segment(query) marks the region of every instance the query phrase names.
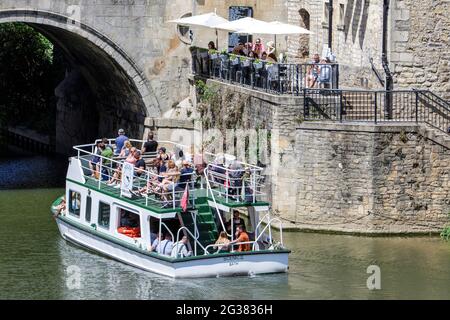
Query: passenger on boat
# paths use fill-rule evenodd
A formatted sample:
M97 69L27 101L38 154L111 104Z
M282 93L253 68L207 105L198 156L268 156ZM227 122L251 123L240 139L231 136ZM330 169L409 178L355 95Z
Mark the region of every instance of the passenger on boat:
M166 186L167 191L169 192L173 191L173 187L177 190L183 190L186 188L186 184L187 184L193 181L193 174L194 170L191 165L188 161L184 160L182 163L183 165L182 169L179 172L179 177L175 177L178 181L179 182L174 181L174 183L171 183Z
M117 157L119 155L123 147L126 140L129 140L125 133L124 129L119 129L118 132L118 136L115 140L116 148L114 153Z
M122 171L120 166L115 170L114 171L113 175L111 178L107 183L107 185L117 187L115 188L120 188L121 178Z
M162 233L158 233L156 238L152 241L152 244L150 248L150 251L155 251L159 244L162 240L163 239L163 235Z
M234 160L230 165L228 173L229 177L229 189L228 194L234 196L237 198L240 196L241 192L242 182L245 171L240 163L236 160Z
M94 177L98 177L99 175L97 169L97 165L100 161L100 156L103 150L102 144L103 145L102 141L97 141L95 151L94 149L94 154L95 154L92 159L89 163L89 167L91 171L91 176Z
M137 160L134 155L137 150L135 147L132 147L130 150L130 154L128 156L125 161L131 164L135 165L137 161Z
M192 251L189 251L187 250L188 238L187 236L183 236L182 240L181 240L173 245L173 250L172 248L171 257L174 258L180 258L187 257L192 255Z
M233 241L229 243L232 244L239 244L237 251L239 252L250 251L251 249L250 244L244 242L250 242L249 237L244 226L240 225L236 228L236 234L235 232L236 240Z
M160 147L162 148L159 148L157 157L156 158L154 161L154 166L157 168L158 174L161 174L161 168L165 162L169 160L170 158L170 157L166 152L166 148L164 147Z
M167 233L162 241L158 244L156 248L156 252L163 255L170 256L172 252L173 247L173 243L171 234L169 233Z
M215 159L214 164L210 167L211 175L211 181L215 182L217 184L223 185L225 182L226 169L224 164L225 160L223 156L220 156Z
M113 150L111 146L109 145L109 141L107 138L103 138L102 141L102 149L103 147L101 154L102 160L101 162L97 164L98 168L97 171L100 171L100 165L101 163L102 167L101 173L102 175L101 179L104 181L110 180L111 175L110 172L111 167L112 169L112 164L111 160L113 156Z
M219 246L215 246L212 248L217 249L218 247L217 253L222 252L228 252L230 248L229 249L230 240L229 240L225 231L221 231L219 235L219 237L215 243L215 244Z
M162 173L163 179L160 185L160 186L164 193L163 196L164 200L168 201L167 197L167 193L169 189L169 185L171 190L172 191L175 186L175 185L178 180L180 173L177 166L176 166L174 161L169 159L168 164L168 168L166 172Z
M225 226L227 230L228 233L232 233L231 232L232 219L233 219L233 227L242 226L245 228L245 223L244 219L240 218L240 214L239 211L235 210L233 212L233 218L228 221L226 222Z
M132 145L130 141L128 140L126 141L125 141L124 145L119 155L120 158L124 158L128 157L131 151Z
M65 195L61 200L60 204L55 207L55 212L53 216L55 218L59 215L64 211L66 210L66 202Z
M136 151L134 154L135 160L136 158L135 167L135 173L139 178L144 172L145 174L146 164L141 155L141 151L137 150Z
M154 141L154 135L151 131L150 133L149 131L147 140L144 144L141 151L143 152L141 153L156 152L158 147L158 143L155 139Z

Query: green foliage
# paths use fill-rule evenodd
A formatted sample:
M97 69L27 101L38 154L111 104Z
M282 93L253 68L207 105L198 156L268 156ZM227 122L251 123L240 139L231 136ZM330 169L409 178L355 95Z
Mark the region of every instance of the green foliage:
M208 86L204 81L200 80L199 79L196 83L196 88L197 92L200 102L210 102L217 94L217 90L216 90L212 87Z
M444 240L449 241L450 239L450 224L446 224L448 225L445 225L443 230L440 234L441 238ZM450 212L448 214L450 219Z
M56 105L54 95L54 89L63 76L63 69L56 70L53 44L49 40L29 26L21 23L5 23L0 25L0 118L0 122L13 126L18 125L23 125L43 133L50 133L54 130Z
M443 230L440 235L443 240L449 241L450 237L450 225L448 226L446 226Z

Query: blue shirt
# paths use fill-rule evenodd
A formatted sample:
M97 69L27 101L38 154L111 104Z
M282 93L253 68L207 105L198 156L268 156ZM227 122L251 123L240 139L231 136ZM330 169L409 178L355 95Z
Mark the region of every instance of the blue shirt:
M181 169L180 173L180 177L178 182L178 186L181 188L185 188L186 187L186 183L191 181L192 179L193 172L193 168L189 167L187 168L185 168Z
M123 135L121 135L115 139L116 145L115 155L119 155L123 147L126 140L129 140L127 136Z

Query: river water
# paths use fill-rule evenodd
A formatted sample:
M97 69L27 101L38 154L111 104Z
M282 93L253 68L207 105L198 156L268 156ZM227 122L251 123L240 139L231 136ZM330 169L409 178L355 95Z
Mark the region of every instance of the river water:
M77 247L66 242L59 236L56 225L49 212L49 207L53 200L64 192L62 179L56 177L64 175L64 160L35 156L15 159L0 159L0 299L238 299L450 299L450 245L436 237L360 237L303 233L285 233L285 243L292 251L290 258L290 271L286 274L264 275L245 277L181 280L175 280L142 271ZM371 265L379 266L381 274L381 290L369 290L366 284L368 276L367 267ZM80 271L79 282L73 282L73 271Z

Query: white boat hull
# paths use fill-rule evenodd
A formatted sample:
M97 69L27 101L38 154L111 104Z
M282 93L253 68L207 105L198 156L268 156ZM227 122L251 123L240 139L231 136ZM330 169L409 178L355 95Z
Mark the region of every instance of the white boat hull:
M214 277L240 275L248 275L287 272L288 268L288 251L277 252L277 251L270 252L266 251L247 254L210 255L197 259L187 259L181 262L179 258L173 262L168 259L158 258L156 254L150 254L124 246L88 231L83 230L61 219L57 219L57 224L62 237L68 241L90 249L132 266L148 271L175 278L185 278Z

